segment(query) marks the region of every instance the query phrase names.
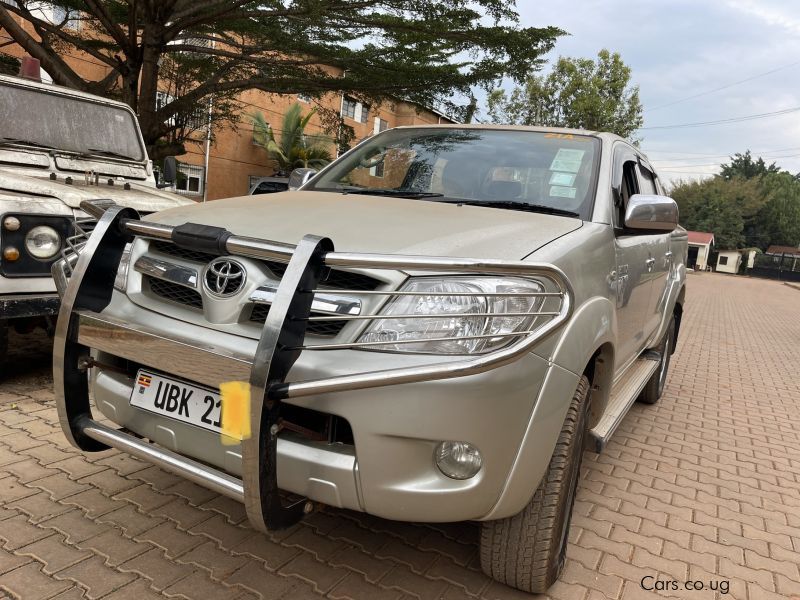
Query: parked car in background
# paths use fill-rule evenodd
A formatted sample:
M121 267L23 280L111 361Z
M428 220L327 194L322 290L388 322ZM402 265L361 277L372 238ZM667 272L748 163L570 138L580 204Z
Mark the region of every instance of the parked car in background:
M48 319L57 313L59 301L50 272L51 266L69 246L83 243L97 221L78 207L82 201L101 198L132 207L144 214L193 203L177 195L157 189L135 114L122 103L56 86L8 76L0 76L0 272L0 374L8 350L8 328L27 330L38 325L48 326Z
M544 592L557 578L564 564L570 520L584 447L600 452L634 402L656 403L662 395L684 308L687 235L678 225L678 212L643 153L616 135L563 129L449 125L397 128L374 135L303 183L298 191L275 194L267 203L245 197L163 211L141 220L132 209L83 204L99 221L70 278L58 277L64 295L55 342L54 381L63 431L72 444L86 451L117 447L243 502L251 524L263 531L291 526L321 503L404 521L482 521L481 566L490 577L529 592ZM106 427L91 415L97 410L121 428ZM280 490L303 497L287 503ZM100 275L113 266L118 279Z
M251 187L247 194L252 195L275 193L289 190L289 181L288 177L261 177Z

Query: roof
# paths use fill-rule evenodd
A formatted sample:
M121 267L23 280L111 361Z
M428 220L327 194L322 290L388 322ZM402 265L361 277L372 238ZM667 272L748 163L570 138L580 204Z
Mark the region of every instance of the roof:
M775 255L784 254L798 256L800 256L800 248L790 246L770 245L767 250L765 254L771 254Z
M703 232L687 231L688 239L688 243L693 244L700 244L705 245L714 243L714 234L712 233Z

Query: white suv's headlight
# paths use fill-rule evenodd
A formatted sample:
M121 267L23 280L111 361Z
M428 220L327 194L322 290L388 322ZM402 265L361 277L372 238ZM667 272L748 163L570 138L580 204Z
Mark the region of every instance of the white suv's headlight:
M50 226L41 225L32 228L25 237L25 246L28 253L32 256L38 259L43 260L49 259L57 255L61 249L62 241L60 234Z
M471 277L421 277L411 279L398 291L403 292L384 307L380 318L376 318L360 338L359 342L381 342L367 349L400 352L450 354L477 354L487 352L509 344L519 337L504 335L529 331L536 317L544 302L544 288L539 282L521 278Z

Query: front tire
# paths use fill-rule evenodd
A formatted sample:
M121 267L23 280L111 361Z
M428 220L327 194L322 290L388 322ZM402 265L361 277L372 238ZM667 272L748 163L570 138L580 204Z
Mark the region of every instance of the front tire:
M483 523L480 544L481 566L486 575L505 584L530 593L543 593L556 581L564 565L572 510L579 477L582 455L587 429L587 412L589 401L589 379L582 375L572 400L547 471L529 504L517 515L503 519Z

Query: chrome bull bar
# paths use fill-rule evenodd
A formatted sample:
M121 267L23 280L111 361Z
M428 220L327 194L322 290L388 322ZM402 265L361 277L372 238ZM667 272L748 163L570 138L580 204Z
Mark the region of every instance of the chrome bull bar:
M296 246L233 234L221 228L190 224L172 226L141 221L136 211L100 201L82 202L81 208L99 221L78 257L71 255L54 265L53 273L62 296L53 352L55 392L60 423L70 443L87 452L117 447L243 502L251 524L263 531L288 527L300 520L311 504L305 499L284 506L277 485L277 440L281 427L281 400L313 395L474 375L511 363L561 327L572 314L574 302L572 287L564 274L552 265L528 262L335 252L330 239L307 234ZM93 420L89 400L87 360L91 348L81 343L81 322L105 309L111 299L115 275L126 244L136 237L168 241L186 249L289 263L276 292L269 295L271 304L249 372L252 395L250 422L252 436L242 441L242 480L121 431L109 428ZM402 291L367 291L319 289L326 270L332 267L531 277L550 282L550 291L504 294L542 296L537 312L502 314L530 316L547 321L529 330L473 337L508 337L508 344L494 351L447 362L426 362L417 366L357 373L304 381L286 382L287 375L302 352L348 349L381 349L382 341L336 344L305 344L306 325L313 320L383 319L383 315L339 314L311 316L315 294L351 296L376 294L391 297L421 293ZM557 301L558 307L541 310L548 298ZM477 293L464 295L505 295Z

